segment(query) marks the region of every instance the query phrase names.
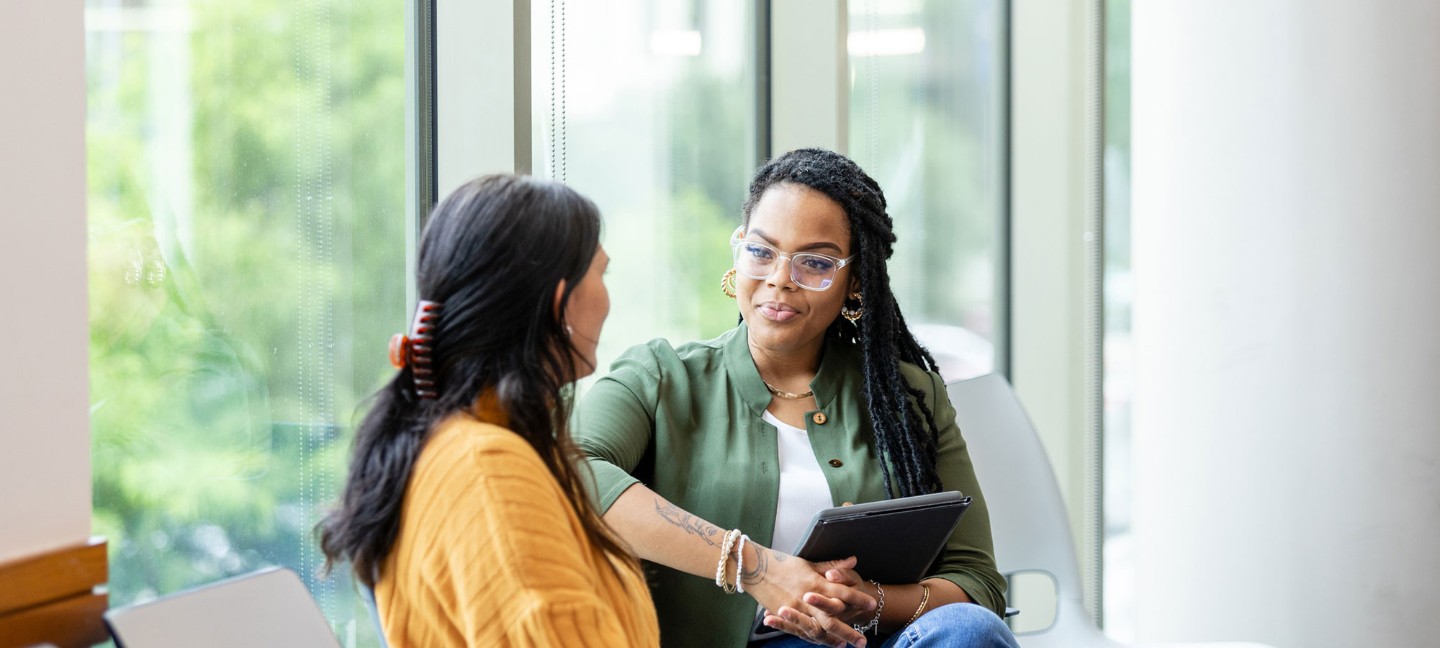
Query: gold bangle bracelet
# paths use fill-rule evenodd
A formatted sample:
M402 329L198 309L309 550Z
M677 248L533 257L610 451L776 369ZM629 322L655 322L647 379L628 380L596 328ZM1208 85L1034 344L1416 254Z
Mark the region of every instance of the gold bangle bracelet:
M926 585L922 583L922 597L918 607L913 615L905 625L907 626L914 623L923 613L927 605L930 594L930 588Z

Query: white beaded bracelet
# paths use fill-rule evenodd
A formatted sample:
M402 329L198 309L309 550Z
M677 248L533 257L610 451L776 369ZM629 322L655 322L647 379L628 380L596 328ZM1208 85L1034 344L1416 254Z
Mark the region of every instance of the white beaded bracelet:
M736 588L740 594L745 592L743 584L744 546L749 539L747 535L741 534L738 543L737 558Z
M736 587L728 582L726 578L726 565L730 555L730 552L737 538L741 536L740 529L731 529L724 537L722 544L720 558L717 566L716 579L716 585L720 587L728 594L736 592Z

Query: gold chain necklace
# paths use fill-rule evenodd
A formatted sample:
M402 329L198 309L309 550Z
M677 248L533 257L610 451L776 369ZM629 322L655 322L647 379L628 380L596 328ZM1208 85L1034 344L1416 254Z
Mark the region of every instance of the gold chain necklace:
M780 390L767 382L762 380L765 385L772 395L783 399L792 400L797 400L807 398L813 396L813 390L806 391L802 393L796 393Z

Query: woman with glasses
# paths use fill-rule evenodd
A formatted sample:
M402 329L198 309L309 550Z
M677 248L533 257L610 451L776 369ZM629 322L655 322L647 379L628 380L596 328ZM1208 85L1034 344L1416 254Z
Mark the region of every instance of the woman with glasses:
M321 523L318 535L328 563L349 561L358 580L373 590L388 646L656 646L658 641L657 619L636 560L605 526L586 495L578 453L565 427L570 407L565 386L594 370L597 341L610 306L602 275L609 260L599 243L600 215L593 202L557 182L497 174L463 184L435 209L422 235L417 272L419 302L408 336L397 336L389 349L398 374L378 394L357 432L350 470L339 507Z
M649 580L660 618L662 643L669 646L856 645L1015 646L1014 639L998 616L1004 609L1004 581L995 568L986 506L934 361L909 332L890 287L886 264L896 240L881 188L852 161L831 151L803 148L763 165L752 181L739 226L730 240L735 265L722 280L722 290L737 300L742 322L716 339L673 347L662 339L630 349L590 390L577 411L576 436L595 473L597 504L605 519L641 558L655 564ZM855 571L853 559L817 565L784 553L796 545L813 515L822 508L957 489L975 500L929 574L918 583L879 583ZM773 639L751 634L758 606L765 626L786 632Z

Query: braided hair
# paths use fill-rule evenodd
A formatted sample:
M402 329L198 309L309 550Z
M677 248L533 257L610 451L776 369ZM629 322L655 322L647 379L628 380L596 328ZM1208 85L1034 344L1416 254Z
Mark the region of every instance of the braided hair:
M838 316L826 332L827 340L858 347L862 359L863 391L888 497L907 496L936 492L942 487L936 470L939 429L922 390L910 387L901 374L900 363L905 361L931 371L939 371L936 362L911 334L891 289L886 263L893 253L893 221L886 211L887 202L879 185L852 160L833 151L811 148L792 150L768 162L755 173L743 210L743 223L747 228L754 209L769 188L786 183L802 185L825 195L842 207L850 224L853 253L857 255L856 270L865 313L854 324Z

